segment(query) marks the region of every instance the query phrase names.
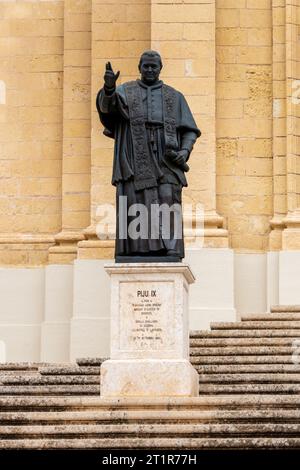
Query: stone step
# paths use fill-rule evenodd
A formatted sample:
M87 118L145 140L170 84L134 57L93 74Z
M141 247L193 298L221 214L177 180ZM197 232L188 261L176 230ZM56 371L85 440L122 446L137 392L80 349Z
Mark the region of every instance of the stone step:
M99 395L100 391L100 384L96 385L78 385L74 384L72 385L38 385L34 386L28 385L0 385L0 395L32 395L30 394L39 395L59 395L63 394L70 395L80 395L95 394Z
M287 322L283 321L252 321L230 322L213 322L210 324L211 330L222 329L222 330L226 329L230 330L231 329L269 329L267 328L274 329L285 329L289 330L292 329L300 329L300 320L298 321L291 321Z
M300 337L300 331L293 329L262 329L258 330L252 329L241 329L238 328L234 329L204 330L196 330L190 333L190 338L194 339L199 338L258 338L262 337L267 338L282 338L289 337L299 339Z
M246 356L247 355L236 356L232 355L228 356L223 355L217 356L210 355L208 356L191 356L191 362L193 365L218 364L290 364L290 365L294 364L292 357L288 355L283 356L277 355L279 356L266 355L258 356L254 355Z
M279 394L285 393L300 394L300 384L284 384L280 383L278 384L274 383L260 384L249 384L245 383L241 384L211 384L201 383L199 389L199 394L215 394L219 393L224 394L239 393L237 394L258 393L273 393L271 394L281 393Z
M296 395L266 395L262 394L258 396L249 394L250 395L223 395L191 397L169 398L160 397L152 398L141 397L123 398L105 398L97 396L42 397L36 396L10 397L0 397L0 408L1 412L8 411L22 412L27 411L82 411L91 410L95 411L138 410L158 410L162 409L175 410L199 410L220 407L220 409L231 408L235 409L242 408L279 408L285 407L299 409L300 407L300 397ZM3 412L2 417L6 415Z
M12 377L16 375L16 374L19 376L34 376L39 376L39 372L37 369L31 370L30 369L26 370L21 370L17 369L19 370L0 370L0 378L5 377Z
M240 383L247 383L251 384L262 383L274 384L281 383L290 383L288 384L300 383L300 370L298 374L283 374L277 373L267 374L263 374L255 373L257 374L246 373L224 374L219 373L209 374L203 374L199 375L199 382L201 383L231 384Z
M76 363L81 367L92 367L97 366L95 367L100 367L102 363L103 362L109 358L78 358L77 360L76 358Z
M290 312L288 313L261 313L243 314L241 318L242 321L265 321L263 322L270 321L280 321L284 322L295 321L300 321L300 312L296 312L292 313Z
M300 373L300 365L294 364L248 364L244 365L240 364L235 364L233 365L196 365L194 366L198 373L205 374L213 374L217 373L222 374L234 374L255 373L257 374L266 373L271 375L279 373L283 373L286 375L297 373Z
M244 355L238 356L230 355L232 356L218 356L209 355L205 356L191 356L191 364L232 364L294 364L293 361L292 356L288 355L277 355L279 356L265 355L260 356L252 355L248 356Z
M298 449L300 446L300 438L294 437L253 437L209 438L205 437L193 438L176 437L171 439L166 437L158 438L123 437L116 439L112 438L88 439L26 439L18 440L8 439L0 441L0 449L84 449L152 449L199 449L259 449Z
M82 366L82 367L77 366L69 367L59 367L54 366L50 367L40 367L38 371L42 375L47 375L45 376L52 375L93 375L100 374L100 367L96 366L90 367L86 367Z
M259 338L250 338L245 337L241 338L194 338L190 339L190 348L199 347L214 347L237 346L293 346L297 340L299 343L299 349L300 347L300 338L291 337L283 338L267 338L263 337Z
M74 437L77 438L102 438L112 436L116 439L123 437L132 435L142 437L150 436L155 437L164 436L173 437L185 435L192 437L197 437L197 435L204 435L209 438L211 434L230 437L228 435L259 435L264 436L269 434L276 435L290 435L300 434L300 424L288 423L242 423L218 424L214 423L206 424L201 423L193 424L180 423L174 424L142 424L126 424L76 424L42 425L0 426L0 439L18 439L51 438L62 439Z
M192 409L174 410L163 409L127 410L111 410L73 411L7 412L0 412L0 420L1 426L39 425L80 424L122 424L126 425L132 422L136 424L143 424L147 422L154 425L165 423L176 423L180 422L188 424L201 423L229 423L233 422L250 423L266 422L273 423L292 423L299 424L300 416L300 412L299 407L278 409L260 408L257 405L252 408L224 409L220 408L218 409L214 408L207 410Z
M0 363L0 372L5 371L9 371L9 370L13 371L22 370L28 371L26 370L38 370L39 367L44 365L45 366L50 365L47 363L25 362L7 362L5 363Z
M205 348L207 347L190 347L190 356L205 356L209 355L211 356L244 355L253 355L257 356L266 355L287 355L291 356L296 348L291 347L269 346L264 347L262 346L246 346L228 347L224 346L219 348L213 347Z
M253 373L253 379L255 378L260 381L267 381L264 379L257 376L260 374L266 373L270 374L270 381L274 380L286 382L299 382L298 377L300 377L300 364L257 364L233 364L226 365L218 364L210 366L199 365L199 364L195 359L192 363L199 374L219 374L223 373L228 374L239 374L241 379L242 380L246 380L245 374ZM78 385L99 385L100 381L99 376L94 376L82 377L70 380L66 377L54 377L49 380L37 377L31 378L28 377L24 380L20 377L13 376L11 379L0 377L0 384L8 386L9 385L53 385L57 384L62 385L67 385L71 384ZM201 355L199 361L201 365Z
M4 375L0 375L0 385L39 385L77 385L94 384L96 385L100 383L99 375L89 375L85 376L77 375L73 376L68 375L54 376L44 376L36 375L38 376L22 375L23 376L13 375L6 376Z
M271 313L281 312L282 313L288 313L299 312L300 314L300 305L278 305L276 306L272 306L271 309Z

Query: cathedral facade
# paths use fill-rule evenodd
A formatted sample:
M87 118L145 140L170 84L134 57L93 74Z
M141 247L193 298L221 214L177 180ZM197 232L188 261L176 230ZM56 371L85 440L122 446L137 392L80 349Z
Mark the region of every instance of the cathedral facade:
M0 361L25 361L68 362L76 357L109 356L109 280L103 266L114 256L114 222L103 225L104 209L114 206L115 192L111 184L114 143L103 135L95 104L107 61L120 71L120 83L138 78L138 59L145 49L158 50L163 59L162 80L184 94L202 133L195 146L189 162L188 187L183 190L184 202L189 209L185 214L186 259L197 278L190 297L190 329L197 330L208 328L211 321L236 321L241 314L269 312L272 305L300 305L300 0L31 0L0 1L0 294ZM202 226L197 230L197 211L202 214Z

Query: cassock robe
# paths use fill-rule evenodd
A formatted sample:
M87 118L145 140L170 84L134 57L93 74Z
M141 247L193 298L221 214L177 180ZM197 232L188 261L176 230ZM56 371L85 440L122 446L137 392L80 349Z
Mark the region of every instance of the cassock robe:
M130 125L129 110L125 88L126 84L118 86L110 95L103 87L97 95L96 104L101 122L104 126L104 135L115 139L112 179L112 184L116 186L117 231L116 235L115 256L156 255L164 255L167 250L174 249L180 258L184 258L184 247L183 238L175 239L173 231L174 220L171 216L171 237L165 238L161 230L158 238L151 238L151 204L167 204L171 206L175 203L181 204L181 194L182 186L188 186L184 171L169 158L165 154L165 135L164 128L166 111L164 110L162 92L163 82L159 81L155 85L149 86L137 79L137 84L141 90L149 154L151 161L155 183L152 187L136 190L135 183L135 165L132 135ZM149 209L148 237L133 239L129 237L124 240L119 237L119 196L127 196L127 209L134 203L144 204ZM190 153L196 140L201 134L195 123L194 119L185 98L180 92L174 90L175 106L177 150L186 149ZM128 225L135 217L127 217Z

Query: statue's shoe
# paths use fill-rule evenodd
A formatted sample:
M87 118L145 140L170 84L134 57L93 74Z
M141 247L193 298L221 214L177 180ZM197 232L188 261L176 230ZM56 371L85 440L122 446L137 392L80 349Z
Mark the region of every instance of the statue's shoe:
M177 252L176 251L176 250L171 249L167 251L166 255L169 256L175 256L179 257L181 255Z

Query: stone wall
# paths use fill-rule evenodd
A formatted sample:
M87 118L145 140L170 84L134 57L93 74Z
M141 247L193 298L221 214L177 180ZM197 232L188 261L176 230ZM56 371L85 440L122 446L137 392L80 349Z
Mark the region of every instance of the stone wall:
M2 265L42 265L49 261L53 263L68 263L77 258L107 258L113 254L113 240L99 241L96 236L97 204L114 202L114 189L110 186L113 142L103 136L95 107L95 95L101 85L105 63L109 58L116 70L121 69L120 82L136 77L138 57L143 50L151 47L160 51L165 62L161 77L186 95L202 133L190 162L189 187L184 193L185 202L202 203L205 210L205 245L212 247L231 247L241 252L265 252L269 249L298 248L299 179L298 163L299 143L299 46L298 42L299 14L298 0L207 0L197 1L123 0L7 1L0 1L1 15L1 102L0 106L1 134L0 261Z
M272 184L273 180L272 155L272 16L271 1L248 1L225 2L217 2L217 123L217 196L219 212L226 218L231 247L238 250L264 251L268 248L269 222L272 215Z
M63 109L64 19L64 5L63 1L37 2L6 2L0 1L0 44L1 66L0 79L5 92L0 109L1 126L0 131L0 208L0 264L5 265L37 265L46 263L50 244L54 241L54 235L61 229L61 190L63 131L62 123Z
M300 169L299 165L300 131L300 55L299 50L300 0L4 0L0 0L0 255L2 303L0 317L1 336L6 342L12 358L21 357L24 350L27 359L66 360L77 355L106 354L109 327L108 288L102 263L113 257L114 243L113 238L99 239L96 234L98 204L114 203L114 188L110 185L113 142L103 136L95 106L96 93L102 85L105 63L110 60L115 70L121 70L120 83L137 77L138 58L144 49L152 48L161 51L164 63L162 79L185 94L202 132L190 160L189 186L184 192L184 202L204 205L204 250L193 251L187 235L187 255L198 280L191 294L191 324L193 328L207 326L210 320L232 320L236 312L265 311L274 302L300 301L300 286L296 283L300 276ZM102 349L97 346L97 329L101 329ZM20 300L14 298L15 288L20 292ZM26 297L26 292L32 293L30 302ZM95 278L99 274L99 289Z

